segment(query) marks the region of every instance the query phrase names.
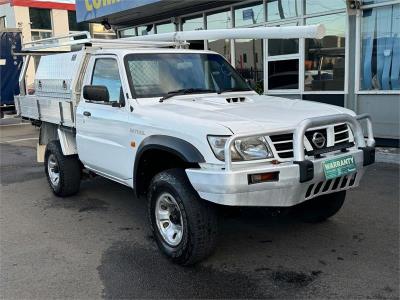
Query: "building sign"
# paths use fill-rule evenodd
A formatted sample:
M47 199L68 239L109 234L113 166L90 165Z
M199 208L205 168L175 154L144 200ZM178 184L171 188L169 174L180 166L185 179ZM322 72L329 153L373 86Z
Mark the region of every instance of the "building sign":
M80 22L85 21L89 21L101 17L136 8L162 1L160 0L76 0L76 7L77 21Z
M254 18L254 12L252 8L244 10L243 10L242 14L243 18L243 20L253 20Z

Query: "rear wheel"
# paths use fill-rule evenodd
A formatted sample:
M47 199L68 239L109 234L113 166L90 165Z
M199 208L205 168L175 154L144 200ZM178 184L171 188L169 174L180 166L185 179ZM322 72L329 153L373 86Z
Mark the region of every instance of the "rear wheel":
M79 160L76 155L66 156L63 155L59 141L52 141L47 145L45 153L45 170L48 182L55 195L62 197L70 196L75 194L79 191L81 178L81 168Z
M346 191L341 191L335 193L323 195L307 201L293 207L292 209L292 213L295 217L304 222L313 223L322 222L336 214L340 210L344 203L346 195Z
M184 171L180 169L172 169L160 173L154 177L150 186L148 195L149 203L149 216L151 227L156 241L161 251L171 260L175 263L183 265L191 265L207 257L212 252L215 247L217 232L217 217L214 205L204 200L200 199L188 180Z

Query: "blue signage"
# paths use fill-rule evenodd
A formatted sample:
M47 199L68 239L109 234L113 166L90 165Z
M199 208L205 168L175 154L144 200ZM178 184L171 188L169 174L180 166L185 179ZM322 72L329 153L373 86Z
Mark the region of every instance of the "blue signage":
M254 18L254 12L252 8L244 10L243 10L242 14L243 18L243 20L253 20Z
M161 2L161 0L76 0L76 8L77 22L89 21L100 17L104 17L112 14L136 8L150 4Z

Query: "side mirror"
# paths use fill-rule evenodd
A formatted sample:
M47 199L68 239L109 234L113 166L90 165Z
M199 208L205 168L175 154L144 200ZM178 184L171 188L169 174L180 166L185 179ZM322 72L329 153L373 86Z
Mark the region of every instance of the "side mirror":
M110 98L108 90L106 86L96 85L87 85L83 87L83 95L84 99L92 101L104 102L108 103Z

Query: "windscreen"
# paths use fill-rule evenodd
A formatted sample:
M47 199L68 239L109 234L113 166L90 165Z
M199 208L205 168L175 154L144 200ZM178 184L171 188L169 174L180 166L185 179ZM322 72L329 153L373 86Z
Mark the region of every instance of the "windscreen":
M216 54L186 53L155 53L153 54L130 54L125 57L125 64L130 86L132 93L136 98L157 97L162 97L174 91L186 89L205 90L209 90L214 92L235 91L246 91L250 90L246 82L224 58Z

